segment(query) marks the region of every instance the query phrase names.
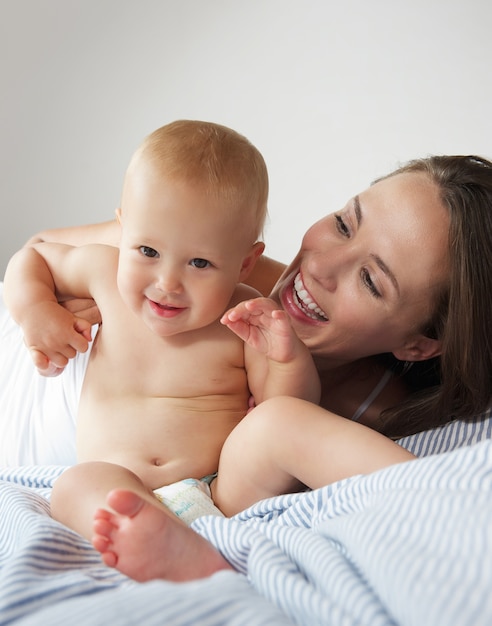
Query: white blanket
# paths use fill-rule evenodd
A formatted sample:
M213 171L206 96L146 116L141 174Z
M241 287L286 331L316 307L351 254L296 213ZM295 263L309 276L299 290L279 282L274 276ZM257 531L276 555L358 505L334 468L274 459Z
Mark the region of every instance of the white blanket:
M223 572L202 581L180 584L161 581L139 584L102 565L97 553L80 537L51 520L45 497L62 468L52 467L6 469L0 472L0 623L64 625L68 622L79 625L228 624L328 624L488 626L492 623L491 565L492 561L492 442L485 442L467 448L395 466L367 476L355 477L315 491L266 500L232 519L202 516L192 526L216 545L241 573Z

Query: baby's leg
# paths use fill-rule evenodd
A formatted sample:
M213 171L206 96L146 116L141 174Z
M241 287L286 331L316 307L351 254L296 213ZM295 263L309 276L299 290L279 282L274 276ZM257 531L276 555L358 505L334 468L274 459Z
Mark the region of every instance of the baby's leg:
M141 582L158 578L176 581L183 581L206 577L222 569L233 569L214 547L178 518L156 502L152 502L131 491L117 489L108 494L107 503L116 513L111 513L104 509L98 509L94 517L92 544L100 552L106 564Z
M211 485L213 501L224 514L230 516L264 498L301 490L307 486L314 489L357 474L366 474L390 465L414 459L413 455L386 437L371 429L336 415L314 404L292 397L277 397L263 402L248 414L231 433L222 448L217 479Z
M51 499L51 513L54 518L77 532L89 540L92 538L93 515L95 510L106 505L106 498L108 493L115 488L129 489L152 501L155 497L145 486L137 475L124 467L114 464L102 462L89 462L76 465L66 470L54 484Z

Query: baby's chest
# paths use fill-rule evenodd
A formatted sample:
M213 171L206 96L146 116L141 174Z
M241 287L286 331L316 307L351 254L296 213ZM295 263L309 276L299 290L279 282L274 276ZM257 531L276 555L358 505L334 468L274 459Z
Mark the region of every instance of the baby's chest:
M187 347L175 348L166 347L156 356L155 367L147 368L147 375L152 377L156 386L161 390L165 391L164 395L173 395L196 396L236 393L242 391L246 381L246 373L244 367L243 351L232 345L222 344L195 345L193 349Z
M91 356L87 375L101 384L105 380L106 386L116 393L143 395L154 397L192 397L209 395L242 393L247 384L244 366L244 351L242 342L225 328L226 333L218 333L212 340L204 339L187 342L172 342L160 341L158 337L141 336L138 341L110 341L111 336L102 334L95 343Z

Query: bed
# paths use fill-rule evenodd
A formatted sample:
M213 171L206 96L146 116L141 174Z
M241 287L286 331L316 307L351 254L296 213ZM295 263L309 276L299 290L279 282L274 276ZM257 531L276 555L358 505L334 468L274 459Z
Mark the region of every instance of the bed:
M26 459L36 458L34 444L43 437L52 457L70 458L73 424L58 425L51 432L52 421L41 422L46 428L42 432L17 420L12 441L1 440L4 453L0 460L0 624L38 625L153 625L161 624L226 625L298 624L307 625L407 625L483 626L492 624L491 568L492 558L492 410L467 423L458 422L404 439L400 443L422 458L365 476L356 476L317 490L272 498L259 503L231 519L209 516L198 518L192 527L215 545L235 567L238 572L222 572L203 580L177 584L165 581L138 583L103 565L98 553L82 538L50 518L49 499L53 483L68 463L25 463ZM17 445L21 436L26 454L7 463L7 450ZM18 415L0 413L0 424L13 423ZM21 365L14 367L16 384L22 371Z

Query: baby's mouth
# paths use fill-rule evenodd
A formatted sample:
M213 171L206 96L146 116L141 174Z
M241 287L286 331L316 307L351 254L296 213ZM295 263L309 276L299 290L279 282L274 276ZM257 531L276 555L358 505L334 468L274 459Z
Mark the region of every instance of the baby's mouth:
M328 321L328 317L324 311L311 298L302 281L301 275L299 272L294 279L294 287L293 289L294 301L297 306L304 314L312 319L319 321Z

